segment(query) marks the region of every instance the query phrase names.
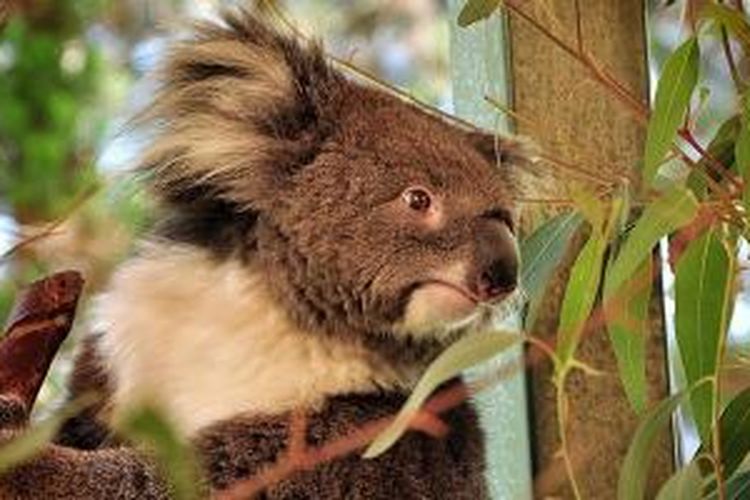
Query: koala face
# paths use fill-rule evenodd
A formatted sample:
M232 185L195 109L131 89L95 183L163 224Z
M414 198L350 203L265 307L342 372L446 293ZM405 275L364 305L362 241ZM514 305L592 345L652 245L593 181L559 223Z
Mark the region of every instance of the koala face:
M254 16L242 11L224 16L222 23L198 26L195 36L173 50L164 68L162 90L146 117L158 128L153 147L144 156L143 167L152 173L152 184L170 215L160 232L167 237L213 248L218 258L244 258L250 270L262 273L269 287L295 320L309 330L349 335L439 338L482 320L517 286L518 258L513 225L513 165L525 160L517 142L458 127L381 91L350 81L329 66L317 45L305 46L272 30Z
M294 297L293 309L302 308L318 322L337 329L376 332L393 332L417 336L445 333L476 318L482 310L512 292L517 282L518 257L513 232L511 187L506 171L478 151L472 136L392 98L364 89L355 89L338 130L325 142L315 160L296 174L276 207L261 215L260 227L268 227L259 236L259 255L271 275L279 277L284 297Z

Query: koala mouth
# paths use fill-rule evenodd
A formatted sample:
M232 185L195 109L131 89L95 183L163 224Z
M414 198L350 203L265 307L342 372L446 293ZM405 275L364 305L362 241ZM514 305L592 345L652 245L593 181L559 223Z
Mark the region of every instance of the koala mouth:
M455 292L460 295L475 306L482 304L482 300L475 294L465 287L449 281L438 279L429 279L419 283L417 289L418 287L435 285L447 288Z

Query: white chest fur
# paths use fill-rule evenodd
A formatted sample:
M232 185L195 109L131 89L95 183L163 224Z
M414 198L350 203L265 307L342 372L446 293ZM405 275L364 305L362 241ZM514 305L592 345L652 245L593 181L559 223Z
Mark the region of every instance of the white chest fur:
M109 291L98 298L95 308L95 328L105 333L100 345L114 381L113 416L115 421L133 405L155 402L165 409L182 431L189 435L208 424L243 413L276 414L297 407L318 405L330 394L371 391L376 387L408 386L407 377L358 345L300 331L269 297L259 276L235 261L217 262L197 249L153 246L123 266L114 277Z

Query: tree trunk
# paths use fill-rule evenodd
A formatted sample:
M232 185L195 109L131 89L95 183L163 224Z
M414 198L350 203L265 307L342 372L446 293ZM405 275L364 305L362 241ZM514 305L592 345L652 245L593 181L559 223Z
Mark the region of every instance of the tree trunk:
M591 78L584 67L523 18L511 12L510 23L514 109L523 120L518 121L518 131L537 140L547 155L597 171L604 165L615 165L623 171L633 168L642 154L645 129L609 91ZM579 371L570 376L566 389L570 397L567 435L575 472L583 497L594 499L615 498L620 467L637 424L637 417L629 405L616 372L616 362L605 330L599 329L586 335L576 356L589 365L606 372L604 377L585 376ZM580 29L583 49L605 66L634 94L647 101L644 7L640 0L580 0ZM535 497L570 498L572 494L561 458L554 387L551 382L552 366L546 363L531 367L533 450L535 461ZM575 3L569 0L549 0L544 2L514 2L572 48L578 47ZM651 402L667 395L666 359L659 283L655 285L652 306L652 326L648 343L647 370ZM552 286L533 333L547 337L555 333L569 266L560 272ZM655 452L651 481L663 481L672 469L672 445L666 435Z

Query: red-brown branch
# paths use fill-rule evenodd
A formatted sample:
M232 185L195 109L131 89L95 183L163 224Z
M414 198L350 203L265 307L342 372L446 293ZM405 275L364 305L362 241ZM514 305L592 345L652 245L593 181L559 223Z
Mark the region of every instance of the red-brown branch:
M25 419L33 406L40 388L52 361L61 344L68 334L73 323L76 308L83 286L83 280L78 272L66 270L31 284L17 297L14 309L9 318L4 337L0 342L0 413L13 412L13 417L0 418L0 422L7 424L19 419ZM23 409L19 416L19 407Z

